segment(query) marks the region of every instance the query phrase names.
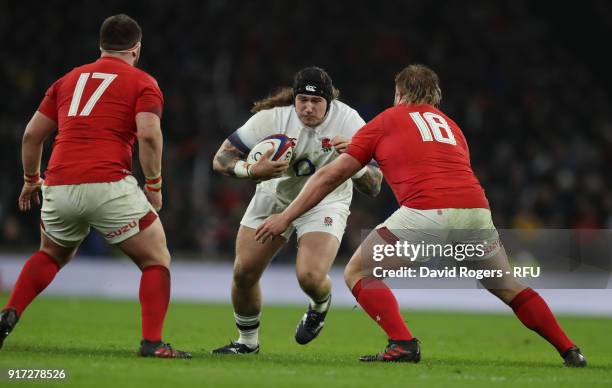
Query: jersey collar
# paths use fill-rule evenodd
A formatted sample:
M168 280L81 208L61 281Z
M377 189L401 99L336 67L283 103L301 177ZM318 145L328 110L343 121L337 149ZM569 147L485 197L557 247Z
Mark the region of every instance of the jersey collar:
M102 56L104 57L100 57L97 61L107 60L116 61L122 63L126 65L131 66L130 64L123 60L119 58L111 56Z

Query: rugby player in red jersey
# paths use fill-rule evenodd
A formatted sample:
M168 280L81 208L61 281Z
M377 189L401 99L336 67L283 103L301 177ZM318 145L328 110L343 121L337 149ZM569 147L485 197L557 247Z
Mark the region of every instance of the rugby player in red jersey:
M358 302L368 314L387 333L389 344L381 354L360 357L361 361L400 361L419 362L421 355L418 340L412 336L400 313L398 303L390 289L369 270L366 244L389 243L403 239L419 243L429 230L444 230L450 233L462 229L490 233L491 243L481 260L471 263L474 267L500 270L504 273L510 270L506 255L493 224L487 199L471 168L467 143L459 127L437 108L442 97L437 74L423 65L410 65L396 75L394 107L387 109L359 130L353 137L347 151L333 162L322 168L311 177L299 195L282 213L270 216L256 231L256 239L262 242L280 234L295 219L318 203L327 194L374 158L377 162L401 206L397 211L371 233L353 255L345 270L345 280ZM504 276L494 281L486 278L480 281L489 291L511 307L520 321L552 344L561 355L566 366L583 367L587 363L580 351L562 330L545 301L534 291L511 276Z
M32 203L40 204L39 192L42 191L41 226L41 247L25 264L6 304L0 315L0 347L26 308L53 280L58 271L69 262L92 227L101 233L109 243L117 245L142 271L139 295L142 319L142 339L139 352L141 356L163 358L191 358L190 354L173 348L162 340L162 328L170 297L170 256L163 227L156 213L162 208L161 179L161 165L163 141L160 123L164 97L154 78L135 67L140 55L142 31L137 22L126 15L120 14L106 18L101 27L99 45L102 55L97 61L75 68L58 80L48 89L42 102L26 127L22 145L24 183L18 204L22 211L31 210ZM144 193L131 173L133 146L138 139L140 164L146 178ZM40 175L41 158L44 140L57 128L58 130L44 179Z

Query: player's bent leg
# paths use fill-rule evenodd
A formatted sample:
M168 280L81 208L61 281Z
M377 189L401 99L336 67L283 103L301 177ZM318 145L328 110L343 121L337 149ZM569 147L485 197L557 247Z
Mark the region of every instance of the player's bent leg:
M554 315L545 301L537 292L521 283L511 275L505 275L500 279L484 279L480 282L492 293L511 307L518 319L528 328L536 332L554 346L564 360L564 365L570 367L586 367L586 359L579 349L567 336L558 323ZM505 252L503 248L490 259L473 263L472 267L478 269L501 269L504 274L512 273Z
M362 249L360 245L357 249L347 264L344 271L344 279L347 286L351 291L361 279L368 278L371 274L365 270L362 261Z
M380 244L395 244L395 242L385 240L390 232L387 228L383 233L384 237L380 235L381 231L378 229L369 234L358 248L349 261L344 270L344 279L348 288L352 290L361 279L368 278L375 278L374 274L378 274L377 268L379 267L384 270L391 270L403 267L410 266L412 262L393 256L385 256L384 260L380 261L373 260L373 247Z
M74 246L68 247L62 246L55 242L45 234L41 232L41 238L40 251L44 252L52 258L57 264L61 268L64 266L73 258L77 251L80 244L80 242Z
M259 281L263 272L273 257L287 240L279 236L262 244L255 240L255 229L241 225L236 238L236 251L231 292L234 311L234 316L239 335L239 339L212 351L213 354L240 354L257 353L259 349L259 342L258 338L261 307L261 291Z
M142 270L151 266L162 266L169 269L171 258L170 254L167 248L166 237L161 221L157 217L150 225L136 234L117 244L122 251L131 258L134 263Z
M333 234L322 232L310 232L302 235L298 241L298 249L296 263L296 273L298 281L302 290L314 300L318 300L325 299L331 291L331 280L328 275L330 269L336 257L340 244L338 240Z
M8 300L0 314L0 349L6 338L14 328L22 314L29 304L52 282L60 268L64 266L74 255L77 249L78 245L73 247L66 247L59 245L53 241L43 233L41 233L41 246L40 250L32 255L25 263Z
M346 283L362 308L385 332L389 339L388 345L383 352L375 355L362 356L360 360L366 362L381 361L420 362L421 354L418 339L414 338L410 332L401 314L398 303L393 293L382 280L374 277L371 271L370 259L364 252L371 243L385 242L374 230L356 251L349 262L344 273Z
M168 307L170 298L171 279L169 270L170 260L170 254L167 248L165 234L160 219L156 218L153 222L136 234L117 244L119 248L132 259L142 272L139 291L139 298L141 306L142 328L142 339L139 354L144 357L169 358L191 358L191 354L183 351L173 349L170 345L162 341L163 324Z
M512 271L507 259L504 249L502 247L495 255L488 259L471 262L467 263L471 269L480 270L501 270L502 274L501 278L491 277L480 280L480 282L486 289L505 303L509 304L520 292L526 288L524 284L511 275Z
M261 276L273 257L286 241L284 238L280 237L268 241L264 244L255 241L255 229L241 225L238 232L236 240L236 255L234 263L232 286L232 302L236 313L249 316L259 314L261 307L261 293L259 283Z
M324 321L331 303L331 280L328 274L337 253L340 243L335 235L324 232L309 232L302 235L298 241L298 252L296 262L296 274L301 288L311 299L307 311L297 325L295 336L296 341L300 344L306 344L315 339L324 326Z

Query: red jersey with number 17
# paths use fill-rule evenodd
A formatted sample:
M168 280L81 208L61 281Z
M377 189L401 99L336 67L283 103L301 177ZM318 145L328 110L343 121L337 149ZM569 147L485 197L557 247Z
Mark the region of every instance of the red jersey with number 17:
M447 208L488 208L489 206L484 192L473 172L470 163L468 146L465 137L455 122L431 105L400 104L384 111L363 127L354 135L346 152L365 165L373 158L377 161L385 178L391 187L399 203L404 206L421 210Z
M140 112L151 112L161 117L163 106L163 96L155 79L143 71L118 58L110 57L102 57L96 61L74 69L58 80L48 89L37 111L58 123L58 131L45 175L45 184L50 186L57 185L108 182L117 181L131 174L133 146L136 140L136 130L135 115Z

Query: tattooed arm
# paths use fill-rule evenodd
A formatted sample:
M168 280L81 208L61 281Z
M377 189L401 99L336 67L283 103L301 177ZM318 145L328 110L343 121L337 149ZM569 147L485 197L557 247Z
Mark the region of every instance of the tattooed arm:
M219 149L214 157L213 162L213 170L224 175L229 176L235 177L236 176L234 171L236 163L241 160L245 160L247 155L242 152L235 147L232 143L227 140L225 140Z
M379 168L375 166L371 165L366 166L367 171L360 177L353 180L355 187L362 193L373 198L377 196L381 189L381 185L383 176Z
M275 151L271 149L260 157L258 161L250 165L244 161L247 155L236 148L229 140L225 140L216 154L213 160L213 170L224 175L239 178L250 178L259 181L280 177L289 165L288 161L273 161L269 159ZM236 174L236 164L241 163L246 173L241 176Z

